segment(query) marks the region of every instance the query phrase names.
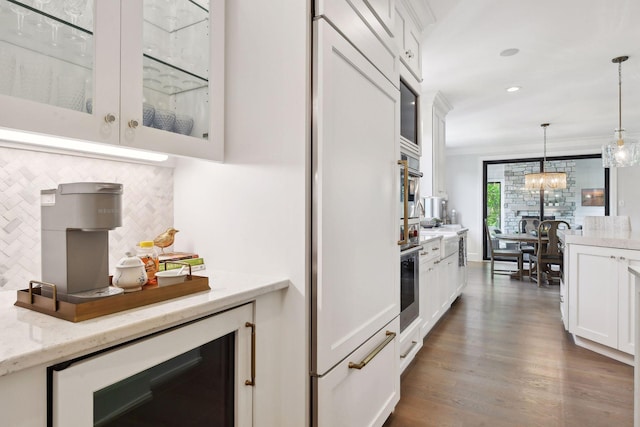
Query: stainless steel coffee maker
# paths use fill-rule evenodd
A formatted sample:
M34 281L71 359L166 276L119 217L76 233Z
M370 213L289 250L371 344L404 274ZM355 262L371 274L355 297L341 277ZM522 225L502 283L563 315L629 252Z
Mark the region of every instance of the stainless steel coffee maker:
M122 184L97 182L62 183L55 189L41 190L42 276L42 280L55 285L59 299L68 301L109 295L118 289L109 287L109 254L108 231L122 225L122 214L121 209L123 188Z

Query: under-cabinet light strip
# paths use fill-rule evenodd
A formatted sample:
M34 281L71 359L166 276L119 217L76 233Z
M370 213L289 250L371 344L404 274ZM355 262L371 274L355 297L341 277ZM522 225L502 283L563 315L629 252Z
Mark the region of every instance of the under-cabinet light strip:
M102 144L94 143L85 141L21 131L0 128L0 139L11 142L27 144L91 153L157 162L167 161L168 157L167 155Z

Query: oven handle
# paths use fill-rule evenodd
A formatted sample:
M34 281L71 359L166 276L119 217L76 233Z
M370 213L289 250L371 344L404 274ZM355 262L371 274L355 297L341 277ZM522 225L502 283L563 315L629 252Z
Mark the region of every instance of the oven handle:
M403 166L404 172L404 183L403 181L404 194L403 198L404 202L404 207L403 205L404 212L403 216L404 228L404 233L403 240L400 240L396 243L399 245L406 245L409 241L409 221L408 214L409 210L408 203L409 190L408 185L409 172L408 161L406 160L399 160L397 164Z
M425 248L421 245L416 245L405 250L401 251L401 256L409 255L415 252L418 252L424 249Z

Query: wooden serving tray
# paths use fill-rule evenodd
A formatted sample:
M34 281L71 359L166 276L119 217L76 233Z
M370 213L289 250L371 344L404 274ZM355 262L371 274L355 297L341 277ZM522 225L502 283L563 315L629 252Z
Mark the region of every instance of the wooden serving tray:
M159 302L203 291L210 290L207 277L195 276L187 276L186 282L160 287L156 285L145 285L141 291L120 294L80 303L72 303L56 299L55 285L44 284L48 286L53 286L53 297L42 296L42 287L33 287L32 283L43 283L34 281L30 282L29 289L17 290L17 299L14 305L32 310L72 322L77 322Z

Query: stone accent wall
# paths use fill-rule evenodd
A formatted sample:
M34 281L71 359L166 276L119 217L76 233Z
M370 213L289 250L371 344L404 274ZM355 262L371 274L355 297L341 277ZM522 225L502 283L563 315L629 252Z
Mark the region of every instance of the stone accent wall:
M535 173L539 171L537 162L505 163L504 175L505 181L503 206L504 212L502 228L503 233L512 233L517 231L519 220L524 216L539 216L539 192L524 191L525 175L529 173ZM567 189L546 192L544 214L546 216L555 216L555 219L564 220L573 225L573 221L575 209L575 195L576 189L575 172L576 164L574 160L556 160L545 163L545 172L567 172Z

